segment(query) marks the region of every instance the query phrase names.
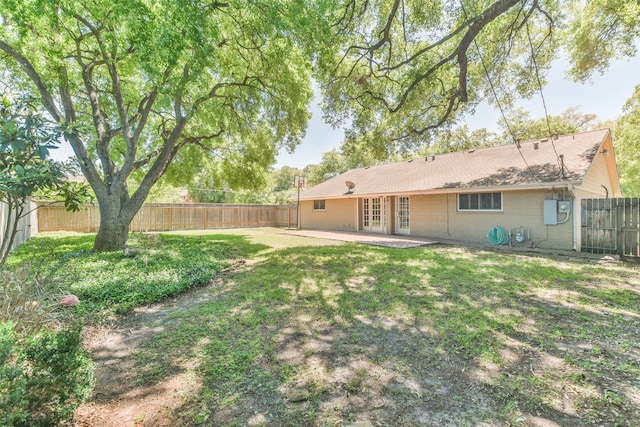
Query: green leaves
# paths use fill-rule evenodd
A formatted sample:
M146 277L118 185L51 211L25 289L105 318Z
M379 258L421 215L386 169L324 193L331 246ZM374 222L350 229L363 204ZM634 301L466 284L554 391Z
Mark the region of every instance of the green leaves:
M571 76L576 80L585 81L595 72L603 73L608 67L610 60L634 56L637 52L637 41L640 34L640 7L637 2L626 0L591 0L587 2L576 2L571 14L572 18L569 27L563 35L569 41L568 48L573 67L570 71Z
M101 221L128 222L141 206L154 184L169 170L168 181L184 184L193 179L194 173L206 167L217 169L230 185L254 187L264 182L264 173L274 162L278 149L285 146L291 149L301 142L309 115L307 108L312 96L310 85L312 45L317 47L316 28L328 28L319 15L321 2L309 1L233 0L219 2L116 0L101 2L78 0L63 0L53 3L40 0L0 0L3 22L0 28L0 49L8 59L0 64L0 73L16 83L15 87L39 98L77 154L84 174L95 192L104 213L112 211L113 218L101 217ZM126 183L134 180L140 184L130 192ZM107 232L99 233L97 240L108 239ZM118 246L114 241L97 247Z
M242 239L231 237L169 236L150 234L134 234L130 240L126 255L121 252L111 252L97 253L89 251L91 236L64 238L39 236L24 244L11 257L12 261L35 257L43 262L42 268L52 273L51 279L63 286L67 292L77 295L81 300L76 313L98 317L115 313L125 313L139 306L175 296L191 288L208 283L217 273L229 264L229 260L242 245Z
M628 100L625 106L625 112L619 119L613 132L615 153L623 194L628 197L640 194L640 152L640 85L635 88L633 96Z
M322 85L328 99L324 110L336 123L350 125L347 135L347 145L367 150L379 159L410 152L436 129L452 121L480 99L492 96L486 77L491 77L498 85L516 89L518 94L530 94L537 74L533 71L533 59L543 71L553 56L546 53L555 51L555 42L550 36L550 22L558 8L552 4L538 4L534 7L524 2L508 0L480 4L468 0L452 6L446 2L398 1L389 0L377 2L354 2L336 25L339 31L334 42L338 47L332 56L323 58L321 72ZM511 96L509 89L498 95L504 99Z
M321 51L318 74L325 97L324 111L333 124L347 127L344 152L368 152L380 161L412 153L421 144L435 140L439 130L451 125L480 102L498 103L510 109L518 99L531 97L544 84L551 62L566 48L574 66L572 73L575 79L585 80L594 72L605 72L610 59L635 56L640 29L640 8L635 1L622 0L568 1L520 1L504 0L483 2L463 0L457 2L409 0L382 0L373 2L358 0L349 2L335 17L333 49Z
M0 200L8 205L11 219L3 230L0 248L0 267L3 265L17 230L18 221L30 212L25 207L29 198L40 196L54 199L62 199L68 209L78 210L81 203L91 200L87 185L76 183L72 184L67 181L66 173L72 170L68 166L48 158L49 150L56 147L61 134L60 129L46 121L31 105L28 99L19 99L13 104L9 102L3 102L0 107L0 170Z
M82 340L79 327L72 329L62 329L56 332L45 330L17 342L11 322L0 322L0 360L2 364L0 371L0 388L3 392L0 401L0 422L4 425L22 426L33 425L66 425L72 417L74 410L90 397L95 383L92 360L82 347ZM16 356L8 359L11 354Z

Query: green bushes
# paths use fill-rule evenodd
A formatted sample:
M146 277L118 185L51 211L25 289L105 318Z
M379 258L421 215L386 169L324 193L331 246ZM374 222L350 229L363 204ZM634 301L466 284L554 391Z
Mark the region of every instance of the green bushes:
M70 422L75 409L91 395L94 383L92 362L81 346L80 328L63 326L83 322L100 321L111 315L129 311L137 306L174 296L192 287L208 283L220 270L228 265L236 247L243 242L241 238L182 236L136 235L131 238L128 252L95 253L90 251L92 236L53 237L36 236L12 253L5 269L0 269L0 397L0 426L36 426L57 425ZM80 298L77 305L66 307L63 296L71 294Z
M70 421L74 410L90 396L94 385L93 363L82 347L79 326L62 326L66 324L74 324L71 315L71 309L63 306L60 301L64 291L55 281L41 275L41 264L35 268L30 258L15 266L14 272L0 268L0 426L40 426L59 425Z
M0 425L15 426L42 426L63 424L71 419L74 410L90 396L94 386L93 363L81 346L80 327L65 329L55 332L44 330L21 341L16 338L13 322L0 322L0 392Z

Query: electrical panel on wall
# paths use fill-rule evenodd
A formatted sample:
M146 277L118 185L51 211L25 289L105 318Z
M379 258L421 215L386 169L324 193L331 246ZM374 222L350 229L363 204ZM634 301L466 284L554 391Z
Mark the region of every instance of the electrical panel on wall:
M558 221L559 203L557 199L544 199L543 223L546 225L557 225Z

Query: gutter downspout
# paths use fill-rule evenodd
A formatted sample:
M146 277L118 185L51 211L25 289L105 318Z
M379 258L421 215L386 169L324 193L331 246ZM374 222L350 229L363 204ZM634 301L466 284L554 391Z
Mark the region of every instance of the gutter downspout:
M577 251L577 232L578 220L577 222L578 215L577 202L577 198L573 190L573 184L569 182L568 186L568 190L572 198L573 211L572 232L572 236L573 244L572 242L573 251Z

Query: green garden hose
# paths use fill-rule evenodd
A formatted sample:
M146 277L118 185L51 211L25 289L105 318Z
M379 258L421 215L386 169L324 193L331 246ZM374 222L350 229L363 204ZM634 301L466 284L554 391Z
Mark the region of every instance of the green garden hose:
M494 226L494 227L490 229L487 233L487 239L490 244L495 245L507 245L510 241L510 237L502 228L498 226Z

